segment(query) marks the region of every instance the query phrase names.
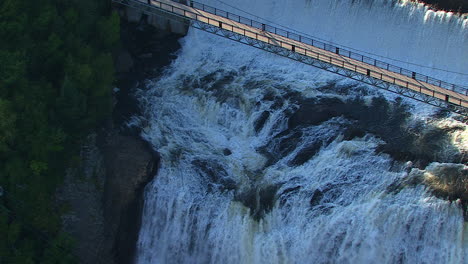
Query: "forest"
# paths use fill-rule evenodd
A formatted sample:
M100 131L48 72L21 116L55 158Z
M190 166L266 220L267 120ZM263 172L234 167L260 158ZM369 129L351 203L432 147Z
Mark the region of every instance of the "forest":
M0 4L0 190L0 263L76 263L76 257L71 254L72 241L61 229L60 215L67 210L66 206L58 205L54 200L56 188L62 182L66 168L76 166L79 161L79 146L87 134L94 129L111 114L111 91L114 78L112 51L119 42L119 16L111 11L110 0L36 0L32 1L2 0Z

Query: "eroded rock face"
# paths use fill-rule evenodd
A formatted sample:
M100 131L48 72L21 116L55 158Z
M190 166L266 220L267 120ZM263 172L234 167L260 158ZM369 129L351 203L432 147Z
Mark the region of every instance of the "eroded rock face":
M143 190L147 183L151 181L156 174L159 162L159 156L142 140L134 137L118 135L111 135L106 137L106 140L103 146L107 176L105 184L104 201L104 217L107 223L105 230L109 243L113 243L112 252L116 263L131 263L133 259L141 221L141 214L143 203Z
M126 73L130 72L134 65L133 59L130 53L124 49L121 49L118 54L116 58L115 65L115 69L117 73Z
M463 203L468 204L468 166L461 164L443 163L439 163L435 162L430 164L423 172L423 183L429 187L433 191L435 195L443 198L447 198L453 200L461 199Z
M407 187L412 187L421 184L426 185L431 192L437 197L451 201L455 201L459 200L464 211L465 220L468 221L468 214L467 210L468 204L468 166L461 164L432 162L423 170L413 168L407 177L402 182L393 184L394 185L389 186L388 191L393 192L398 192Z

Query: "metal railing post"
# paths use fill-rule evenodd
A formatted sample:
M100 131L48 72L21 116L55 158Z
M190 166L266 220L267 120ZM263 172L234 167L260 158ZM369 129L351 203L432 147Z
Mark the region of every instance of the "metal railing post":
M272 45L278 46L278 41L280 42L279 47L287 48L289 45L292 52L296 52L296 41L303 43L309 44L322 50L322 54L312 51L316 56L310 54L311 51L304 47L304 53L298 52L312 58L316 58L322 61L347 69L352 69L356 72L361 74L365 70L366 75L378 79L379 74L382 81L383 79L383 73L379 70L375 71L371 68L359 67L359 73L357 69L358 66L353 63L348 62L349 68L345 67L347 62L333 55L333 53L345 57L352 58L358 62L361 55L361 62L375 66L379 68L390 72L399 73L401 77L394 77L386 74L386 78L387 82L391 83L393 77L393 84L397 85L396 78L399 82L398 86L404 87L418 91L427 90L426 95L430 95L432 90L432 96L435 97L435 92L439 93L440 100L451 101L456 102L460 99L460 104L465 103L465 100L450 96L442 92L438 92L433 89L425 88L423 84L418 84L411 79L439 87L448 91L453 91L458 94L468 96L468 90L463 86L459 86L455 84L446 82L400 67L395 66L382 61L343 49L339 47L306 37L302 37L302 35L275 27L269 27L269 31L278 35L290 39L285 42L273 39L267 38L267 42ZM231 31L246 36L248 30L251 38L251 34L255 34L255 39L259 41L259 35L263 36L258 29L262 31L266 31L266 24L261 22L239 16L237 20L240 23L251 27L246 29L218 19L214 15L224 17L235 21L235 14L191 0L184 0L183 4L196 10L200 9L213 15L199 15L188 10L178 8L176 3L167 3L156 0L148 0L144 1L140 0L113 0L111 1L142 10L145 13L152 14L153 10L160 9L166 12L171 12L178 16L182 16L191 20L202 21L212 26L218 22L218 27L222 29L225 25L227 30L231 25ZM174 0L173 2L181 3L183 2ZM235 32L234 27L240 31ZM372 76L372 71L374 71L374 76Z

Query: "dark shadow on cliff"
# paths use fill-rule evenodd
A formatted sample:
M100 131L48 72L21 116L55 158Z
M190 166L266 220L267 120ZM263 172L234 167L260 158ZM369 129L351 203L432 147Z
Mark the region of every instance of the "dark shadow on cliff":
M141 114L141 110L135 95L136 90L145 88L143 84L145 80L156 77L162 73L163 68L167 66L176 58L174 54L180 47L178 40L183 36L159 30L149 25L143 19L138 23L130 23L124 20L121 21L121 34L122 46L116 55L117 85L118 89L115 93L116 102L113 113L113 129L108 129L101 134L100 146L104 151L104 155L107 171L107 177L104 198L104 214L107 222L106 231L112 244L112 253L115 263L122 264L134 263L137 242L142 219L144 187L157 175L159 155L149 143L140 138L140 130L134 127L130 128L126 125L132 116Z
M114 125L123 129L126 134L138 135L139 131L125 127L125 123L129 121L132 116L137 115L141 112L137 100L134 95L136 89L144 89L143 80L155 78L161 74L165 66L167 66L176 58L175 53L181 47L178 40L183 36L159 30L147 24L143 20L139 23L132 23L122 20L121 23L121 31L122 47L116 56L117 83L118 90L115 94L117 102L113 112Z

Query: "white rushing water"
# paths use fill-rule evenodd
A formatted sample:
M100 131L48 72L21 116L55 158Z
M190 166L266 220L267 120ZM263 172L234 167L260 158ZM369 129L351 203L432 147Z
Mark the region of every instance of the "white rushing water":
M421 184L396 190L391 186L408 176L408 169L377 150L383 141L370 133L347 139L344 134L355 123L339 114L311 124L292 125L291 117L303 101L325 98L344 101L357 97L368 103L372 97L382 95L392 102L396 96L296 62L204 32L192 29L183 40L178 57L159 79L148 81L147 88L138 94L145 113L136 123L142 127L143 135L161 155L161 165L157 177L145 190L145 205L137 252L137 263L455 263L468 263L462 209L456 204L433 197ZM292 1L264 0L232 0L229 4L320 38L408 62L446 69L455 72L468 72L468 23L448 15L434 14L420 6L390 5L391 1L299 0ZM466 85L468 80L466 76L419 67L420 71ZM405 99L417 114L413 120L423 119L436 110L432 107ZM203 1L226 10L230 8L217 1ZM452 154L448 151L441 162L449 161Z

